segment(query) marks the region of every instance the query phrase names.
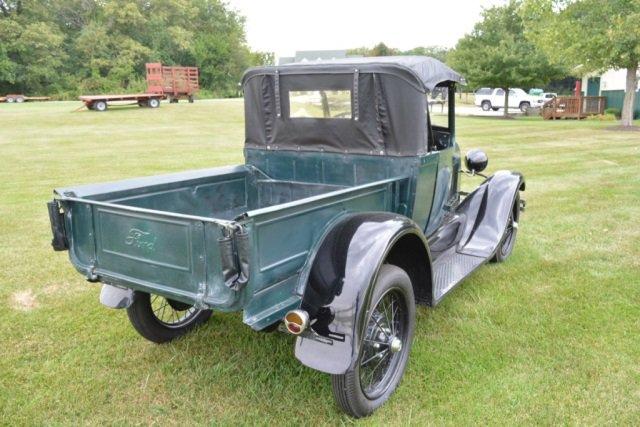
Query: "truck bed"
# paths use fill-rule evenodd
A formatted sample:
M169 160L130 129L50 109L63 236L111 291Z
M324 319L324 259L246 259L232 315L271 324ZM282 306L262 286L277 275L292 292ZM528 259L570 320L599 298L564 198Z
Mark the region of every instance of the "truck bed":
M296 291L301 269L323 232L323 228L309 228L309 224L327 224L346 212L392 210L398 198L393 196L399 179L389 179L352 187L332 184L274 180L253 166L244 165L69 188L56 190L72 262L88 279L158 294L198 306L226 310L245 309L245 322L256 329L266 326L285 311L299 304L301 296ZM220 243L230 236L234 239L232 257L239 257L241 251L237 236L238 231L243 235L242 250L248 264L248 282L243 289L231 289L226 281L228 266L224 266L225 246Z

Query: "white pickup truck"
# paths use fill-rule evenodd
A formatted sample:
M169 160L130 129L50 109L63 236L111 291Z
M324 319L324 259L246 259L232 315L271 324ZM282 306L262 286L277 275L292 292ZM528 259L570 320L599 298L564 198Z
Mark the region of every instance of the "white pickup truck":
M475 92L475 105L482 108L483 111L487 111L491 110L496 111L504 107L504 101L505 91L500 88L493 89L489 88L481 88ZM519 88L509 89L508 103L509 101L509 108L519 109L524 113L528 107L542 105L544 101L539 97L529 95L523 90Z

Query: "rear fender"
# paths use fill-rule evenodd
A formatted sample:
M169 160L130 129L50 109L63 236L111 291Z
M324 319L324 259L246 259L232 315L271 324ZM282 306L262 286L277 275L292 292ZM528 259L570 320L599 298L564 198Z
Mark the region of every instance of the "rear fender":
M410 275L417 296L431 294L430 254L423 233L413 221L397 214L376 212L350 215L337 223L325 236L312 263L305 290L302 306L315 320L307 334L297 338L295 349L296 356L304 365L323 372L341 375L355 364L361 343L361 335L365 325L373 286L381 265L386 261L402 264L402 260L412 265L401 265ZM411 251L411 257L406 254L399 251Z
M458 251L467 254L487 258L493 256L504 234L509 216L513 208L518 192L525 189L525 182L523 177L520 173L508 171L498 171L487 179L473 192L468 195L459 205L456 210L456 214L465 218L463 231L459 242ZM520 205L514 211L515 221L519 221Z

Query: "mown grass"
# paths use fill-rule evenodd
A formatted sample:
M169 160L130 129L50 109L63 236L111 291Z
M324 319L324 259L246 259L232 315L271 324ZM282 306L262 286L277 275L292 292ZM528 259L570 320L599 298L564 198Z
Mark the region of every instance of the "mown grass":
M180 342L159 346L143 341L129 325L125 313L104 308L98 303L99 286L85 282L69 264L66 253L53 253L45 204L56 186L95 182L242 162L243 120L241 100L227 100L163 106L157 110L124 108L103 113L73 112L78 102L0 106L0 424L285 424L332 424L353 422L339 412L332 399L329 377L301 366L293 356L293 339L279 334L256 334L242 324L240 314L215 314L208 324ZM526 206L514 255L504 264L483 266L435 309L419 307L416 339L405 378L390 402L362 424L635 424L640 418L640 231L640 134L606 131L611 122L545 122L535 119L505 120L460 118L458 136L463 150L479 146L488 152L491 170L506 168L521 170L527 178ZM466 188L478 182L466 178Z

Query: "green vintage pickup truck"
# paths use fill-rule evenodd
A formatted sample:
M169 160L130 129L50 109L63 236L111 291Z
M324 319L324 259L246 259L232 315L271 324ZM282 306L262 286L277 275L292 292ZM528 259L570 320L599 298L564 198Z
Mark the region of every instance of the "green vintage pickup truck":
M245 165L57 189L49 208L55 250L68 250L72 265L91 282L102 282L101 302L109 307L126 309L132 324L143 337L160 344L182 335L208 319L213 311L243 311L243 322L256 331L280 330L296 335L295 355L304 365L331 374L335 397L340 407L354 417L366 416L386 401L398 385L406 366L414 332L416 303L435 306L450 290L486 261L504 261L513 249L523 202L518 195L525 185L522 175L504 170L486 178L480 173L487 165L487 155L476 149L465 156L466 170L462 169L460 151L455 139L454 90L463 77L437 60L426 57L381 57L303 63L251 69L243 77L246 122ZM447 114L433 115L428 112L428 96L440 90L448 95ZM459 190L459 177L462 172L484 177L476 190L468 194Z

